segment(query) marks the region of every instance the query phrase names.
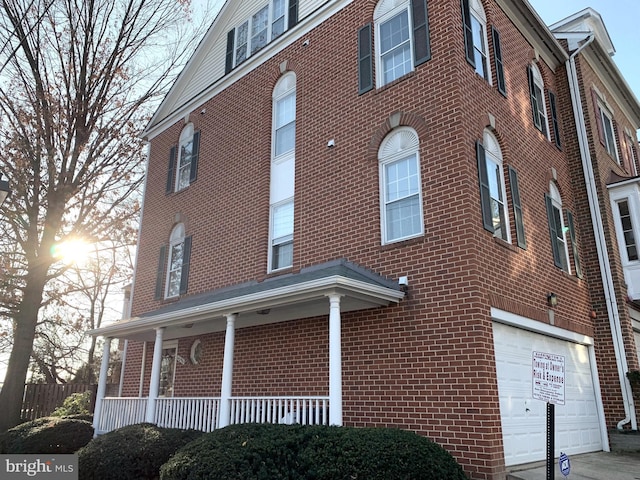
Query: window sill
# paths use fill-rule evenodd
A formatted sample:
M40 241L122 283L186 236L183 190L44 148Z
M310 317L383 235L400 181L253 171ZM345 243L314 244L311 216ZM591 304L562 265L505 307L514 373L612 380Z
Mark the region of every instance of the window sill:
M520 250L517 246L502 239L494 236L493 239L496 244L506 249L515 253L516 253Z
M425 239L424 233L422 235L404 240L384 244L380 246L381 251L391 250L399 247L403 247L421 243L423 243Z

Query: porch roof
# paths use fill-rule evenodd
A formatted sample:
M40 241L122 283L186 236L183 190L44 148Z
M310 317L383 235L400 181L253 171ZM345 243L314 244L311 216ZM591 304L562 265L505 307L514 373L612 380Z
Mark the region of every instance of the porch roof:
M398 303L405 295L397 281L382 276L344 259L340 259L302 269L299 273L271 277L261 282L253 281L188 297L137 317L123 320L108 326L88 331L89 335L152 341L155 337L154 328L165 327L164 339L178 338L225 330L226 325L225 314L237 314L236 328L327 315L329 310L328 294L341 294L341 312L345 312L385 306L393 302Z

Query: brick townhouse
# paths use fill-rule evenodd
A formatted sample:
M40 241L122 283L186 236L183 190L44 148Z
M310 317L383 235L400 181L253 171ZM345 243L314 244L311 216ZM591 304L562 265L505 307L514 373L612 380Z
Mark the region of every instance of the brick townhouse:
M639 369L636 299L640 301L640 271L634 233L640 222L636 129L640 126L640 107L611 58L613 47L599 14L589 8L548 28L524 0L269 0L228 0L144 132L149 142L147 177L130 314L122 321L89 333L126 342L120 397L103 397L109 354L105 349L95 424L98 433L139 421L207 430L248 421L397 427L425 435L449 449L472 479L503 479L510 466L545 459L546 395L555 394L556 449L571 454L609 449L609 429L637 429L637 414L626 372ZM546 358L563 371L551 385L533 386L534 377L549 375L537 360Z

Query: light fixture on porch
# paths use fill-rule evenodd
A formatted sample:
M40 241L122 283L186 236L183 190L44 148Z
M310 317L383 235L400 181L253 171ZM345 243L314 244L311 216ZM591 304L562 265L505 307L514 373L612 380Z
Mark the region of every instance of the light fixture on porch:
M259 315L268 315L270 312L270 308L265 309L258 310L255 312Z
M556 307L558 303L558 298L557 294L553 293L548 293L547 296L547 305L551 307Z

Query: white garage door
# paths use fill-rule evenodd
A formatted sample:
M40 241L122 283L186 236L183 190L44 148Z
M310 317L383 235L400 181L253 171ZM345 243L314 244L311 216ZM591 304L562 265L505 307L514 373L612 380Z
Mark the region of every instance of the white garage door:
M586 346L554 338L495 322L493 326L500 407L506 465L514 465L546 459L546 402L532 399L532 352L536 351L563 355L565 359L565 405L555 405L555 457L563 452L569 455L603 450L596 399L592 379L588 350Z

